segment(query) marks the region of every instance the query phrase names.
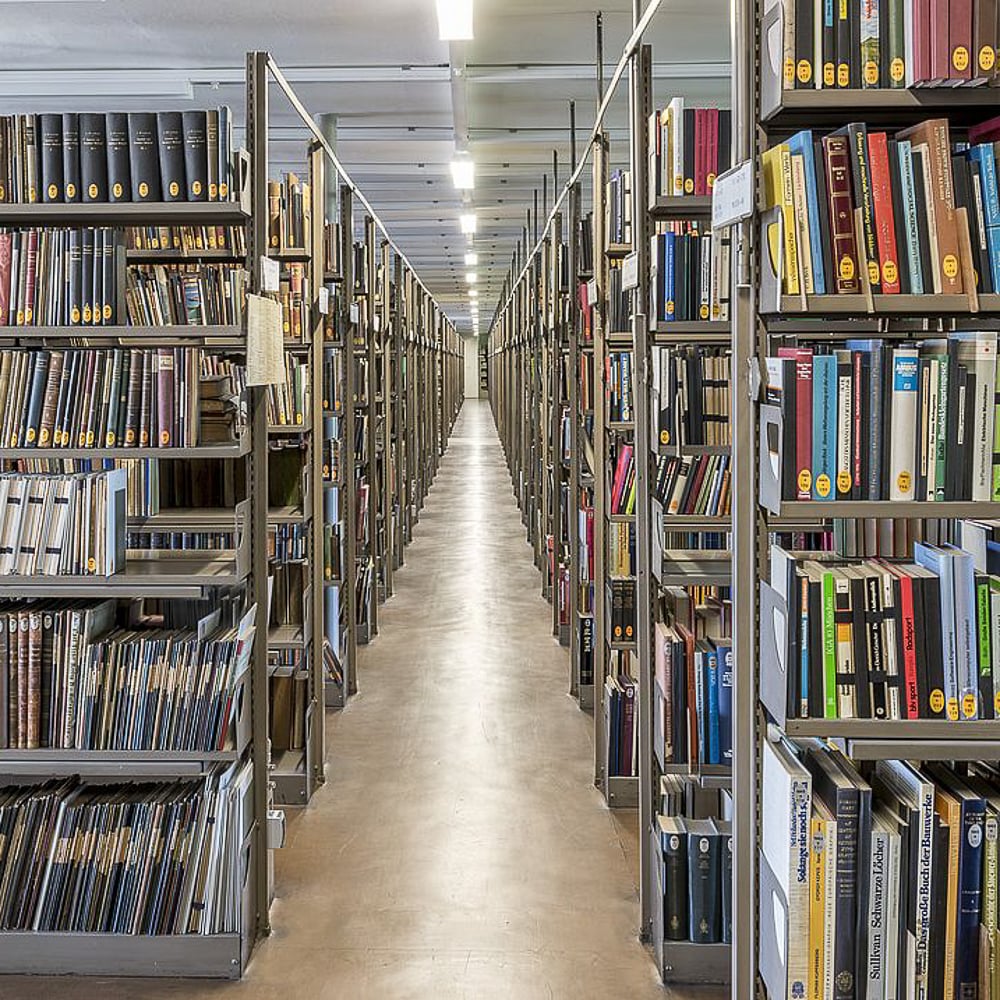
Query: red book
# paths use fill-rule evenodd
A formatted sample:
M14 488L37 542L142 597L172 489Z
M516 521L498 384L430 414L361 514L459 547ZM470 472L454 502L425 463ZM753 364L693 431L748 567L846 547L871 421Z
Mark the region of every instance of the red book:
M951 0L947 6L948 14L947 19L949 38L949 76L950 80L967 81L973 78L973 66L974 58L972 50L973 38L972 18L973 20L972 0Z
M708 464L705 460L705 455L697 460L697 464L693 478L689 482L686 496L681 513L686 515L695 513L694 508Z
M10 307L10 293L12 245L12 234L3 232L0 236L0 326L10 325L9 311Z
M27 244L27 256L25 286L25 296L23 320L24 325L35 325L34 309L36 297L37 256L38 252L38 230L32 230L28 233Z
M784 347L778 349L778 356L790 358L795 361L796 371L795 393L796 403L796 483L798 500L809 500L812 496L812 380L813 356L811 349L803 348Z
M886 132L869 132L868 137L869 159L876 230L880 263L881 289L884 294L899 294L901 290L899 272L892 198L891 177L888 158Z
M695 132L694 141L694 196L707 194L705 166L705 147L704 143L705 135L705 109L694 109Z
M949 25L949 0L929 0L929 49L930 55L929 78L931 82L940 82L949 79L951 72Z
M684 624L677 622L675 628L680 638L684 641L685 647L684 663L687 664L687 714L688 730L687 735L688 763L698 763L698 725L696 679L694 667L695 640L693 635ZM681 741L678 733L675 745L679 745Z
M612 513L619 513L624 492L632 459L632 446L624 445L619 453L613 482L612 495Z
M912 0L912 32L913 36L912 55L912 66L908 67L910 75L907 85L922 84L931 81L931 40L930 36L931 26L931 0Z
M884 565L899 581L901 636L897 637L901 644L903 652L903 685L901 703L901 716L906 719L918 719L920 714L919 689L917 673L914 604L912 579L905 571L888 564Z
M970 128L968 133L970 145L974 145L987 142L992 142L1000 140L1000 115ZM0 264L2 264L2 258L0 258Z
M707 193L711 193L714 183L719 171L718 164L719 122L719 112L717 108L707 110L707 125L706 129L707 137Z
M852 402L853 440L855 444L852 457L852 498L856 500L864 500L866 491L863 476L862 454L863 450L861 443L865 440L864 435L862 405L862 397L864 392L863 379L863 351L854 351L852 355L852 369L853 379Z

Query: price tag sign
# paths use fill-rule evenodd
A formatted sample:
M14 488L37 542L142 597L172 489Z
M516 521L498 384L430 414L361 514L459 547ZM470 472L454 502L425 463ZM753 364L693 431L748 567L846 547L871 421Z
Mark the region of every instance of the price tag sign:
M637 288L639 283L638 276L638 256L636 252L632 252L623 260L622 267L622 286L623 290L629 290Z
M324 315L328 315L330 311L330 296L329 287L323 286L318 289L318 308L320 313Z
M266 256L261 256L261 279L262 291L267 292L280 292L280 266L279 262Z
M359 322L360 318L360 311L358 303L355 302L350 304L350 322L355 324Z
M596 304L598 300L598 287L596 279L590 279L587 283L587 302L590 307Z
M721 228L735 224L751 216L754 208L751 161L747 160L717 177L713 189L712 212L712 228Z

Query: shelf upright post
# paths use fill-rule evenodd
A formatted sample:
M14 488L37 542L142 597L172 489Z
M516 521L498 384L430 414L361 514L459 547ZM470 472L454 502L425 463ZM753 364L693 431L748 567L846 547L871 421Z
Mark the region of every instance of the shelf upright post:
M580 446L579 378L580 374L578 277L579 269L578 239L580 223L580 184L575 182L569 189L569 220L567 236L569 295L567 314L569 355L568 366L570 433L570 480L568 510L570 579L569 585L570 694L580 698L580 645L579 596L580 564L579 508L581 463L579 454ZM572 130L573 142L572 164L576 164L575 126ZM574 107L571 101L571 120L575 121Z
M340 186L340 224L342 293L339 299L340 313L338 327L342 332L344 359L344 423L340 461L340 504L344 529L344 565L342 569L342 585L346 604L347 634L346 656L342 668L346 696L357 694L357 484L355 446L356 426L354 400L355 391L354 325L352 321L352 305L354 297L353 200L351 187L346 184Z
M394 545L394 568L402 567L404 560L404 513L406 496L405 473L403 463L404 437L403 401L405 356L406 352L405 325L408 321L409 309L404 283L404 270L401 257L394 253L395 310L392 317L391 336L391 390L392 426L395 436L395 445L393 451L393 464L396 522L393 535Z
M562 499L563 474L561 429L562 417L562 389L564 364L561 298L562 294L560 265L563 235L561 212L557 212L553 218L550 241L548 317L550 328L550 355L551 457L552 461L551 498L552 551L550 565L551 593L553 616L553 634L558 637L560 633L561 547L564 511Z
M633 403L635 410L636 525L636 580L638 691L639 844L640 850L640 938L647 942L650 937L657 873L649 847L654 822L653 807L654 800L652 703L653 673L651 550L651 451L649 405L649 359L646 305L649 300L649 254L647 198L647 125L652 109L652 48L642 44L630 59L630 100L632 116L630 142L632 181L633 252L637 259L637 285L633 294L632 327L634 343L633 364ZM641 13L641 0L633 0L633 26L637 26Z
M364 247L365 285L364 316L365 348L367 359L367 384L366 397L368 410L367 439L367 462L369 497L367 513L368 521L369 555L372 568L369 608L370 637L374 638L378 633L378 623L380 560L378 536L378 516L380 509L380 493L376 467L377 407L376 401L377 389L375 339L378 334L375 328L377 279L375 236L374 220L366 215L364 227Z
M252 710L255 836L256 848L252 876L255 882L256 934L263 937L270 933L269 909L272 893L269 856L267 815L271 799L270 754L268 727L269 686L267 664L268 605L267 598L268 471L267 392L264 386L249 387L249 417L252 449L249 459L251 522L250 542L252 582L252 598L257 608L256 635L252 659ZM268 245L267 216L263 209L268 203L268 52L252 51L247 54L247 144L251 157L252 221L248 231L248 247L250 263L250 291L261 292L261 259Z
M382 395L381 412L384 418L382 422L382 509L384 548L382 559L385 593L386 600L393 594L393 567L395 543L395 534L393 526L393 515L396 485L394 479L392 438L393 434L393 394L392 371L395 319L392 308L391 279L395 274L391 267L392 255L389 243L386 239L382 244L382 323L379 335L382 349L381 375Z
M607 535L606 530L606 481L607 450L604 401L605 397L605 370L604 366L606 322L605 295L609 285L609 267L606 252L605 211L608 158L608 143L605 135L601 133L596 137L593 158L593 223L592 227L594 272L598 293L594 311L594 404L593 443L595 468L594 507L594 611L595 661L594 666L595 784L603 789L606 778L607 752L604 718L605 681L608 662L605 572Z
M324 318L319 309L319 289L323 286L325 265L324 239L325 173L325 152L319 142L312 142L309 150L313 213L309 234L310 268L311 322L309 420L310 427L309 478L310 496L303 498L303 513L308 519L312 605L311 622L311 657L309 663L309 699L307 737L311 745L312 783L324 783L326 754L323 709L325 703L324 660L323 654L325 633L324 538L323 446L325 425L323 405L322 379L324 356Z

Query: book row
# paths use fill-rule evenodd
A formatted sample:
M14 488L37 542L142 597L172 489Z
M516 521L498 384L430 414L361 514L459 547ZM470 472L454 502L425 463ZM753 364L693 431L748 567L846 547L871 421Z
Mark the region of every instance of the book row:
M988 85L996 79L998 32L996 0L884 0L880 2L829 6L814 0L771 0L765 7L765 16L782 36L771 43L781 50L782 89L843 88L865 89L931 86ZM774 11L780 12L780 20L774 21Z
M290 263L281 278L277 295L282 308L282 326L285 339L300 342L307 339L311 332L311 310L312 306L305 263Z
M246 792L253 778L250 763L214 770L201 781L98 785L71 778L34 786L12 785L0 791L0 929L137 935L210 934L238 931L240 924L239 892Z
M615 170L606 184L605 215L605 236L609 245L615 247L631 247L632 241L632 176L630 171Z
M229 251L234 258L245 258L247 250L246 231L244 227L209 225L205 226L138 226L125 228L125 245L127 250L138 251L172 251L195 254L206 251Z
M786 602L789 630L778 650L787 667L782 702L792 717L886 719L945 719L953 721L1000 718L1000 576L1000 562L986 538L990 527L963 521L959 535L977 554L957 546L917 542L911 560L850 560L819 553L798 554L773 545L771 549L771 586Z
M623 442L618 444L614 464L614 473L611 485L610 506L610 513L617 515L621 514L630 515L635 513L636 487L636 474L633 445Z
M998 997L997 859L1000 774L989 764L956 765L885 760L866 766L863 774L833 746L810 740L789 741L783 738L762 743L760 907L761 915L760 972L771 997L819 998L826 996L936 998Z
M269 668L274 665L275 671L269 679L270 699L269 737L273 751L277 753L303 749L305 745L305 719L308 700L308 678L306 657L302 650L283 650L277 652L276 658L269 652Z
M725 321L729 319L730 291L730 237L723 231L702 230L695 224L667 224L651 238L650 325L680 321Z
M867 286L875 294L964 294L1000 290L1000 213L992 139L1000 136L995 129L981 133L989 137L970 145L952 145L947 119L931 119L894 134L871 130L863 123L853 123L818 140L807 129L762 153L766 207L780 209L781 224L767 226L772 268L781 276L782 290L788 295L859 293Z
M608 606L610 610L610 626L609 635L612 643L621 643L628 644L636 641L636 581L634 577L612 577L607 581L608 597Z
M88 575L105 578L125 568L125 507L126 475L124 470L65 475L33 475L7 474L0 476L0 576L33 576Z
M268 241L271 249L305 251L308 247L311 206L310 186L293 173L287 171L280 180L268 180Z
M716 765L732 766L733 752L732 729L733 667L732 641L728 638L698 638L685 624L656 622L654 628L654 730L658 738L655 745L664 747L663 760L665 764Z
M0 203L65 202L159 202L228 200L235 197L234 153L232 141L232 116L228 106L210 110L43 114L20 114L0 117Z
M638 713L637 709L638 681L626 674L610 673L606 678L604 695L609 727L607 744L608 756L607 773L609 777L632 777L638 773L638 749L637 745Z
M633 356L631 351L610 351L605 361L606 411L608 421L628 423L634 419L633 402Z
M285 353L285 379L283 383L269 385L267 391L268 424L274 426L305 426L309 420L308 398L309 394L309 363L300 361L293 355Z
M0 747L15 749L59 748L92 751L123 750L148 751L215 751L225 749L232 732L235 686L249 666L253 629L248 618L237 628L212 627L209 619L200 630L116 627L116 601L57 603L7 604L0 608L0 702L7 711L0 714Z
M665 515L690 515L726 517L730 514L732 497L731 484L731 461L729 455L669 456L658 457L655 478L652 489L653 498L660 503Z
M653 112L648 121L649 191L651 203L661 196L676 197L686 195L706 196L711 194L716 177L730 168L731 155L732 116L730 110L685 107L683 97L674 97L664 109Z
M125 301L128 323L138 326L154 326L243 325L250 274L241 265L223 264L200 264L160 265L129 266L126 272Z
M197 349L163 348L157 350L116 348L112 349L22 350L0 350L0 397L7 400L0 441L8 448L113 447L194 447L201 441L202 396L221 405L204 407L206 416L223 416L232 410L232 378L212 376L213 366Z
M689 941L700 944L732 942L732 831L730 821L658 815L657 822L661 855L659 859L660 882L663 892L664 936L667 941Z
M661 445L726 446L731 444L730 403L731 349L693 346L652 347L652 398L653 439Z
M846 340L842 349L786 347L767 360L767 401L781 409L781 441L769 446L783 498L803 500L984 501L1000 499L1000 461L994 454L1000 422L997 418L997 335L995 331L951 333L945 338L894 346L879 340Z
M277 524L269 526L267 550L268 558L277 562L300 561L308 557L308 547L309 534L308 525L294 523L292 524Z
M629 577L634 575L636 562L635 557L636 549L635 522L633 520L626 522L613 522L606 527L606 541L607 549L605 563L605 572L612 577Z

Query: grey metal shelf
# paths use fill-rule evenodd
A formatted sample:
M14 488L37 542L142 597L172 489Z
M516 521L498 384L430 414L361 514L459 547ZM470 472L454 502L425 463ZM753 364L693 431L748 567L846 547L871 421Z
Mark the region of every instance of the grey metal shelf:
M0 205L0 226L29 226L33 227L74 226L127 227L147 225L197 226L214 225L243 226L249 221L250 215L238 201L226 202L194 202L40 203Z
M605 799L609 808L634 809L638 808L639 788L639 780L637 776L606 776L604 780Z
M213 248L187 250L172 248L157 249L133 248L126 250L126 262L131 263L200 263L204 262L241 263L246 261L246 254L238 254L234 250Z
M906 518L929 519L969 518L1000 518L1000 503L983 501L959 501L937 502L900 501L789 501L780 504L779 521L830 518L864 519L869 518Z
M246 340L242 325L168 325L156 326L118 324L95 326L71 325L41 326L0 326L0 343L15 341L26 343L45 341L46 346L61 341L78 348L92 347L106 349L110 340L125 346L158 346L190 344L245 349Z
M946 315L978 316L982 313L996 312L1000 302L1000 296L984 295L979 297L979 311L973 312L970 307L970 298L965 295L931 294L923 295L901 294L887 295L877 294L872 296L872 311L868 310L868 301L864 295L807 295L803 297L786 295L781 296L780 311L774 313L762 308L762 315L792 315L805 316L814 315L820 317L827 315L890 316L900 316L907 317L921 315L935 316Z
M732 781L732 773L729 767L722 765L679 765L667 764L662 770L662 774L678 776L689 779L704 788L730 788Z
M665 550L658 576L661 586L694 586L698 585L727 587L731 585L732 571L731 556L727 549L718 552L695 550Z
M649 205L648 210L650 217L656 220L681 220L691 218L702 218L711 216L712 206L712 195L682 195L678 196L659 196Z
M213 459L234 459L250 454L250 438L246 433L233 443L200 445L193 447L151 447L89 448L72 447L46 448L0 448L0 459L77 459L81 458L98 459L138 459L157 458L167 460Z
M106 751L71 750L41 748L30 750L0 750L0 774L45 777L64 775L99 776L127 775L139 778L161 778L180 777L203 774L218 764L231 764L240 758L236 751L140 751L128 750Z
M992 744L997 743L999 748L989 751L992 759L1000 759L1000 720L953 721L939 720L815 719L790 719L785 720L783 730L787 736L804 738L813 737L835 739L874 741L903 741L907 746L909 756L920 756L913 752L929 741L947 741L950 745L957 746L964 742L985 750Z
M674 343L728 344L731 339L731 324L727 321L695 320L697 321L684 321L658 322L651 332L650 342L655 346L664 346Z
M274 626L269 629L267 639L267 645L269 649L297 649L304 648L308 642L303 625L289 625Z

